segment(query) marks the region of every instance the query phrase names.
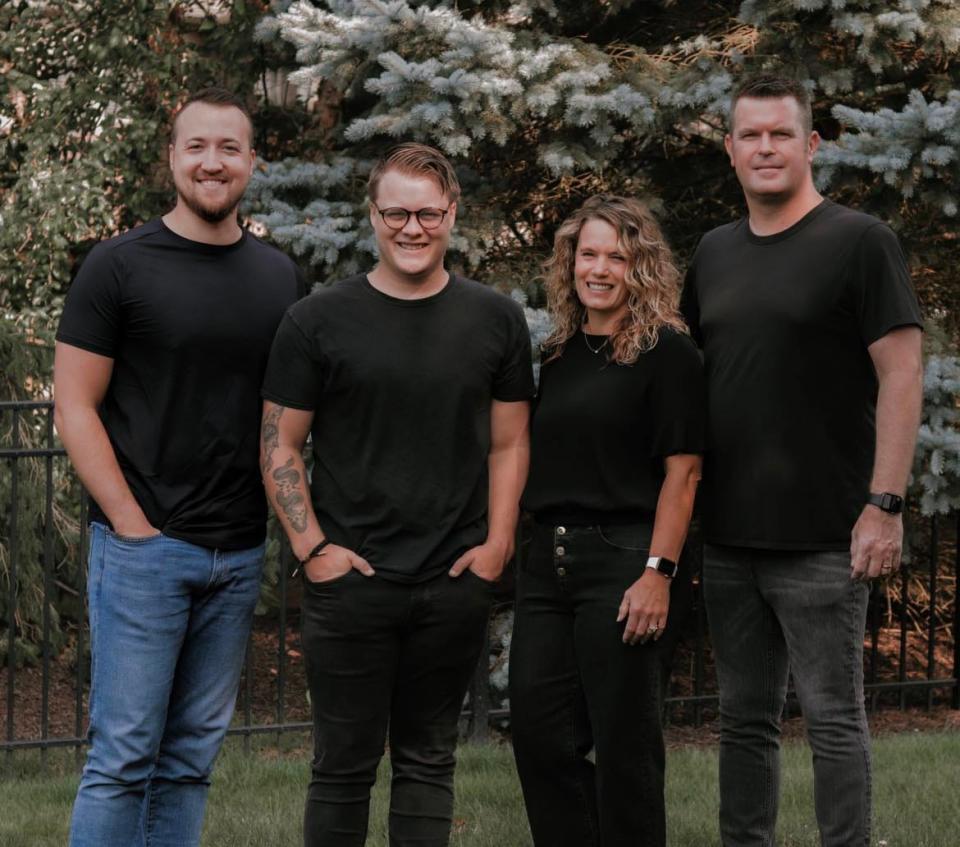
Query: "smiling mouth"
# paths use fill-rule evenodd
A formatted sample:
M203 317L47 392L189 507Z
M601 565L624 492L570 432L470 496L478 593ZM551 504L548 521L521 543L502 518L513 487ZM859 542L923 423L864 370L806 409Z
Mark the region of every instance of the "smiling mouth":
M426 243L410 243L398 242L397 245L400 248L407 251L415 252L425 248L428 246Z
M589 290L596 291L607 291L612 289L614 285L605 283L587 281L586 285Z

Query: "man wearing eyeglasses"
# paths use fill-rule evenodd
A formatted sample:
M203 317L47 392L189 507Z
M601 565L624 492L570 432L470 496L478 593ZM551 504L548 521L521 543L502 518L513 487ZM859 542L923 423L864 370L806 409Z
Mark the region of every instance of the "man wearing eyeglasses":
M456 215L459 186L453 167L439 151L416 143L394 147L372 170L367 190L380 259L373 269L318 291L287 312L275 340L265 379L261 461L265 486L301 566L304 579L302 636L313 712L315 753L304 822L305 845L362 846L366 840L370 792L389 732L392 784L389 827L391 846L440 847L448 843L453 801L454 756L461 705L484 641L492 587L512 553L518 500L526 478L528 402L533 393L530 340L521 309L505 295L445 270L444 257ZM308 434L312 435L313 465L309 495L301 452Z

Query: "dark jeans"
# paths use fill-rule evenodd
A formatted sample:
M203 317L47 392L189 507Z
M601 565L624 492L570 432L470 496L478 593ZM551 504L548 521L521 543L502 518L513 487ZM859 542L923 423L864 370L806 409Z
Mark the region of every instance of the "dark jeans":
M665 844L664 749L660 719L660 681L664 641L630 646L622 643L623 624L615 621L624 590L643 574L651 533L650 525L595 527L556 527L532 524L528 543L523 546L517 582L516 613L510 653L510 695L513 744L531 830L537 847L661 847ZM668 639L677 626L672 613L668 618ZM686 579L672 585L681 596Z
M869 844L871 775L868 727L864 710L862 652L868 592L867 584L850 581L850 558L848 553L757 550L709 546L704 549L705 597L720 686L721 740L720 763L720 828L724 847L771 847L774 843L779 793L780 720L787 690L788 674L792 672L813 753L815 808L823 847L865 847Z
M315 751L304 819L305 847L363 847L367 831L370 793L385 746L388 728L392 777L389 828L391 847L445 847L448 842L453 804L453 780L459 713L484 640L493 587L469 571L454 579L444 573L422 584L404 585L352 572L328 583L304 583L302 638L313 713Z

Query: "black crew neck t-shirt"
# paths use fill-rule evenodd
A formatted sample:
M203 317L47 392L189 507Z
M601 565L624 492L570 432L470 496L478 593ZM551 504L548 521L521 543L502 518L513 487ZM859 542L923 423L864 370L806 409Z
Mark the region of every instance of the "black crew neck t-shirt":
M874 458L877 379L867 347L894 328L922 323L902 251L893 232L878 219L825 200L792 227L766 238L751 233L747 218L715 229L703 237L687 274L682 307L694 337L703 347L708 389L708 440L701 494L705 539L714 544L788 550L849 550L851 530L867 499Z
M573 525L600 525L653 520L664 475L664 458L675 453L703 453L705 421L703 370L699 353L689 337L665 326L659 331L657 344L629 366L609 362L605 350L594 354L604 338L578 332L568 340L560 357L542 364L539 389L531 423L531 467L521 506L540 522Z
M167 535L209 548L244 549L258 545L265 538L266 504L258 463L261 382L275 330L286 309L304 293L304 282L296 265L281 252L244 231L238 242L224 246L191 241L172 232L158 219L95 246L81 267L68 293L56 340L114 359L112 378L99 411L127 484L149 521ZM109 523L94 502L90 519Z
M264 383L263 397L282 406L315 411L311 432L314 461L311 482L312 504L327 538L366 557L381 577L399 582L421 582L448 568L459 554L486 540L491 401L527 401L534 395L529 334L521 307L509 298L477 282L453 275L439 293L413 301L388 296L371 285L365 275L356 275L312 294L289 309L277 332Z

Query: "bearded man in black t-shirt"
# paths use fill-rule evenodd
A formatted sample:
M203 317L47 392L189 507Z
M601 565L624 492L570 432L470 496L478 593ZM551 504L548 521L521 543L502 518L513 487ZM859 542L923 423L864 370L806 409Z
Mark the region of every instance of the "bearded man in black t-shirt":
M222 89L205 89L190 97L175 118L168 154L178 199L172 212L94 247L69 290L57 337L55 365L55 420L64 445L92 499L88 590L91 636L90 748L72 815L71 847L144 844L197 845L199 840L211 770L231 718L260 581L267 507L258 470L259 391L272 339L280 318L304 287L294 262L240 228L236 209L253 169L252 124L243 100Z
M708 437L702 488L705 596L721 689L720 826L724 847L768 847L773 844L778 802L780 719L791 671L813 749L816 811L822 843L828 847L868 845L871 819L869 738L863 702L862 650L869 580L891 574L899 567L903 527L900 512L913 454L922 398L921 318L897 237L881 221L825 200L814 188L810 166L819 141L805 88L793 80L765 77L748 80L733 96L726 149L744 192L750 216L707 233L698 247L684 284L683 311L704 353L708 392Z
M288 311L277 333L263 388L262 466L265 486L304 572L302 636L313 713L315 753L304 821L304 844L362 847L366 839L370 793L388 734L392 775L389 832L392 846L442 847L448 843L453 803L454 752L461 704L483 645L493 584L510 557L528 461L528 401L533 393L530 341L522 310L509 297L444 269L444 257L456 214L459 186L452 165L438 150L418 144L395 147L371 171L368 187L370 217L380 257L375 268L317 291ZM310 433L314 460L308 495L301 450Z

